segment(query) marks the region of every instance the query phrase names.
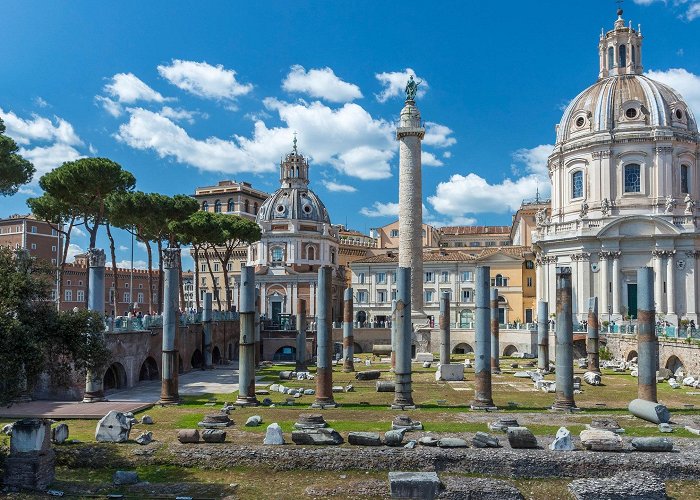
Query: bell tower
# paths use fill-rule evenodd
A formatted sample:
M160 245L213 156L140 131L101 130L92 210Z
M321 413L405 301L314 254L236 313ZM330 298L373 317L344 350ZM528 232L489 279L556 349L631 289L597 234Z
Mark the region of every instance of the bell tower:
M614 24L614 28L606 33L601 31L599 43L599 58L600 64L599 79L608 77L643 73L642 58L642 43L641 26L635 31L632 27L631 20L627 27L623 18L623 11L620 7L617 11L617 19Z

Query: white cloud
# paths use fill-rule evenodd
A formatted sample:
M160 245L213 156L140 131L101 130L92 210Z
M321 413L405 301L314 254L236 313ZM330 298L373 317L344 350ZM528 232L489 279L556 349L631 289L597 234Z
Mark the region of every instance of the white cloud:
M85 237L86 237L86 233L78 226L74 226L72 229L72 236Z
M473 173L452 175L448 181L439 183L433 196L428 197L428 201L438 213L455 218L463 217L471 213L497 213L512 212L518 209L524 199L534 198L537 188L546 198L550 185L547 171L546 160L552 149L552 145L541 145L531 149L520 149L513 154L513 159L518 163L512 168L517 175L514 179L507 178L499 183L492 184L482 177Z
M48 102L41 97L40 96L36 96L33 100L34 104L39 107L42 108L49 106Z
M441 155L445 158L448 159L452 157L452 153L450 151L446 151Z
M95 100L96 104L100 105L107 113L116 118L123 114L123 107L118 102L107 97L101 96L95 96Z
M69 263L73 263L75 260L75 256L77 255L86 252L79 245L72 243L70 243L67 251L66 258L66 262Z
M689 6L685 14L685 18L689 21L692 21L697 18L700 17L700 2L696 2Z
M168 106L164 106L159 114L176 121L183 120L191 124L195 123L194 117L200 113L194 111L190 111L182 109L175 109Z
M426 151L421 151L421 162L423 166L442 166L445 164L441 160L437 158L434 154Z
M119 269L131 269L131 259L124 259L116 262L116 267ZM142 260L134 260L133 265L133 269L147 269L147 262ZM106 267L112 267L111 259L107 258Z
M129 247L128 247L124 245L119 245L118 250L121 251L125 251L129 250Z
M442 148L448 147L453 145L457 142L454 137L450 137L453 132L449 127L433 122L426 122L426 132L423 141L424 145Z
M4 122L7 128L6 133L11 137L20 145L27 145L34 141L58 142L69 145L81 145L82 142L74 130L71 124L62 118L55 116L54 121L36 114L32 114L30 119L25 119L21 118L11 111L6 112L0 107L0 117Z
M390 202L386 203L380 202L376 201L378 202L374 202L371 208L367 207L363 207L360 209L360 213L365 216L370 217L398 217L399 211L399 204Z
M118 73L111 78L111 82L104 86L104 91L116 99L119 103L130 104L139 101L164 102L166 99L158 92L154 90L136 76L131 73Z
M332 181L323 180L322 183L328 191L335 192L356 192L357 190L354 186L348 185Z
M221 100L233 100L239 96L249 93L253 89L253 84L243 84L237 81L235 71L227 69L220 65L213 66L205 62L186 61L177 59L173 59L170 65L159 65L157 69L161 76L182 90L203 98Z
M657 71L651 70L645 74L650 78L656 80L671 87L680 93L692 111L696 118L700 117L700 76L690 72L682 68L674 68L664 71Z
M31 196L36 196L37 194L32 188L24 187L19 187L17 192L20 194Z
M33 164L36 169L33 182L37 182L41 176L68 161L74 161L85 156L78 152L75 148L69 145L61 143L56 143L49 146L38 146L31 148L20 148L19 153Z
M348 102L363 97L359 87L357 85L346 82L337 77L331 68L310 69L308 73L302 65L293 65L289 73L284 80L282 86L285 91L290 92L298 92L305 93L315 98L321 98L331 102L337 103Z
M404 95L405 88L410 76L413 76L416 81L421 83L418 88L417 97L423 97L426 91L429 87L428 82L424 79L417 76L413 69L407 68L401 72L386 72L375 74L376 79L381 83L384 88L380 93L375 95L378 101L383 103L391 98Z
M666 0L633 0L634 3L640 5L647 6L653 4L651 3L660 2L666 2Z

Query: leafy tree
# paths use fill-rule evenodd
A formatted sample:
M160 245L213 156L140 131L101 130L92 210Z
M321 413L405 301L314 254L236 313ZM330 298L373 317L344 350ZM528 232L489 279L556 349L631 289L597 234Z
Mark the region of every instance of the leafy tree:
M4 134L6 128L1 118L0 120L0 195L7 196L15 194L21 185L30 182L35 171L33 164L17 153L19 149L14 140Z
M24 251L19 251L15 254L8 248L0 247L0 403L6 403L32 388L42 373L48 373L52 384L67 385L72 370L85 371L100 371L108 362L111 355L104 342L104 323L101 314L87 311L74 312L57 312L50 299L53 268L31 257Z

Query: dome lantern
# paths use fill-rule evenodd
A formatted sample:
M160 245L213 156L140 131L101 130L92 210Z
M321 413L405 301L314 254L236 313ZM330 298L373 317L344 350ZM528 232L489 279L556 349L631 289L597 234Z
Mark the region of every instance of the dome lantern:
M298 152L296 134L295 132L293 142L293 148L291 152L286 155L280 163L280 180L282 187L286 187L303 188L307 186L309 182L308 175L308 160Z
M599 55L600 65L599 78L605 78L611 76L638 74L642 74L643 70L642 61L642 40L641 29L635 31L630 24L626 27L622 14L622 9L617 10L618 17L614 24L614 28L606 33L601 33L599 44Z

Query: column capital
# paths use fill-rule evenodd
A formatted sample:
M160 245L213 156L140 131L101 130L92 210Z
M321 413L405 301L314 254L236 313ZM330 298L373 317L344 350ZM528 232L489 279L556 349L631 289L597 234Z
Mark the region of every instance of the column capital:
M105 267L106 262L106 258L105 253L103 249L91 248L87 252L89 267Z
M177 268L179 264L180 248L167 248L163 250L163 265L164 269L168 269Z
M581 253L571 254L570 258L574 261L587 261L590 257L591 254L587 252L579 252Z
M700 251L696 250L692 251L686 251L685 253L686 257L693 259L700 257Z

